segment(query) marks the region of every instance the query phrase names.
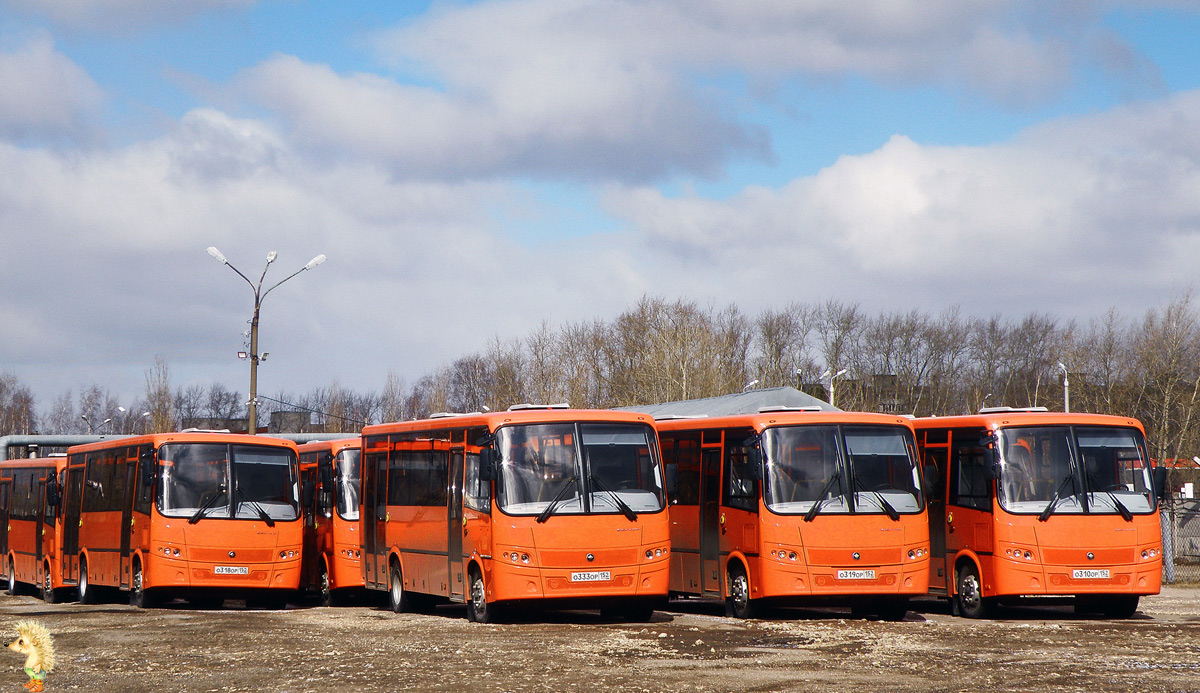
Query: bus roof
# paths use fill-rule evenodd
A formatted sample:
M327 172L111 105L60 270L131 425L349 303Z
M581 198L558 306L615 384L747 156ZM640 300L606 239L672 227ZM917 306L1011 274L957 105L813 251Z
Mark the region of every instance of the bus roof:
M235 434L207 431L187 431L177 432L159 433L111 439L70 447L67 453L72 454L119 447L128 447L148 444L157 447L166 443L230 443L246 445L252 444L296 448L296 444L289 440L263 435Z
M1009 426L1053 425L1086 425L1131 426L1143 430L1142 424L1134 417L1087 413L1071 413L1024 409L990 409L974 414L944 417L925 417L914 419L913 424L917 429L940 428L986 427L994 429Z
M661 431L735 427L751 427L759 431L772 426L782 426L816 424L860 424L912 426L912 420L906 417L889 414L864 412L828 411L775 410L756 413L709 417L667 418L656 420L655 424Z
M311 441L298 446L298 452L303 453L317 451L328 450L335 454L344 449L351 448L359 448L361 445L361 437L339 439L316 441Z
M40 457L36 458L23 458L6 460L0 461L0 468L18 469L25 468L45 468L63 466L59 463L65 462L66 457Z
M653 424L653 420L648 414L610 410L574 409L548 406L541 408L523 408L518 410L454 415L443 415L436 418L378 424L364 427L363 437L388 433L418 430L435 430L454 427L468 427L485 426L491 431L508 424L523 424L583 421L590 422L620 422Z

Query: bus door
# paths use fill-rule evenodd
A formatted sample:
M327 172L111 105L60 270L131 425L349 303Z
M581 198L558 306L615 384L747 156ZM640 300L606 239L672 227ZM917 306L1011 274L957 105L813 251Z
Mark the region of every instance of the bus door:
M942 589L947 586L946 575L946 496L948 457L947 430L927 430L920 433L919 444L924 465L922 472L925 485L929 490L927 497L927 509L929 520L930 548L930 587L934 589Z
M53 505L50 501L48 488L53 482L54 469L50 469L43 473L38 482L39 489L38 494L40 501L37 507L38 516L35 525L35 572L40 578L41 568L46 552L46 542L53 537L48 535L47 527L53 528L54 524Z
M302 538L302 556L300 585L317 585L318 570L322 562L322 550L318 537L320 521L322 488L329 488L320 484L319 479L325 478L325 467L329 466L327 459L330 453L319 452L300 455L300 480L303 504L301 517L304 527Z
M448 506L447 510L448 526L449 594L452 601L465 601L465 583L463 573L463 534L465 530L465 522L463 512L463 490L464 456L463 448L452 448L449 461ZM462 431L456 432L461 435Z
M388 454L384 452L373 452L368 455L364 453L361 472L364 495L362 522L364 548L362 557L365 583L369 586L387 588L387 553L386 534L387 512L387 486Z
M988 431L981 429L953 429L951 435L948 474L949 478L945 511L945 556L950 557L964 549L976 552L990 552L993 494L990 473L992 454L983 441ZM951 574L946 575L947 584L956 578ZM946 565L947 574L952 570L952 566Z
M720 546L720 514L721 478L720 469L721 459L720 432L716 430L716 445L708 446L709 431L705 431L704 445L701 456L702 468L700 490L700 526L701 586L703 594L707 596L719 596L721 590L719 544Z
M78 455L68 468L63 497L63 528L61 566L62 579L73 583L78 580L79 568L79 531L81 520L81 507L83 492L84 476L83 455Z
M0 479L0 555L6 555L8 552L8 530L13 480L10 475L6 478ZM12 472L6 472L8 475Z
M119 584L121 588L129 588L131 576L131 559L132 537L134 533L133 506L136 498L138 461L139 461L138 448L131 447L125 450L123 465L118 465L113 474L125 473L124 498L120 499L121 515L120 577Z

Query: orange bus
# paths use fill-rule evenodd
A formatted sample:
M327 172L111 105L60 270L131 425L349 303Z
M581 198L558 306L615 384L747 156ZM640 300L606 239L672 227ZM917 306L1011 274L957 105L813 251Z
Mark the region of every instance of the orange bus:
M928 592L929 534L911 421L892 415L780 408L749 414L702 418L663 419L656 422L669 480L672 566L671 594L724 599L728 616L752 618L762 604L848 603L856 614L873 613L886 620L902 620L910 597Z
M1099 612L1116 619L1133 615L1141 596L1161 591L1162 547L1155 485L1141 423L1133 418L1090 414L1071 414L1002 407L983 409L976 415L917 419L915 427L928 478L937 480L928 502L932 548L931 593L949 597L953 613L972 618L986 617L996 603L1042 598L1044 602L1071 601L1079 612Z
M364 578L367 588L388 591L391 608L399 613L431 598L467 604L470 621L492 622L516 605L537 605L596 609L621 618L646 620L667 595L669 532L657 438L649 416L624 412L577 410L555 407L520 406L504 412L462 415L370 426L363 429L362 497Z
M131 604L146 607L168 598L183 597L196 605L218 606L227 598L245 598L250 606L282 607L299 586L303 526L300 517L297 451L293 442L268 437L197 431L128 437L69 448L62 494L61 579L64 584L75 585L81 602L92 603L97 599L96 588L128 590Z
M60 585L52 581L56 552L56 541L59 534L56 507L59 502L57 475L67 462L64 457L15 460L0 462L0 552L4 557L3 567L7 578L7 593L11 595L19 594L31 588L39 589L48 604L57 601Z
M301 583L306 589L319 591L322 605L329 606L341 604L345 597L364 586L361 558L361 539L359 529L360 507L360 438L305 443L298 447L303 488L311 488L315 491L304 498L305 533Z

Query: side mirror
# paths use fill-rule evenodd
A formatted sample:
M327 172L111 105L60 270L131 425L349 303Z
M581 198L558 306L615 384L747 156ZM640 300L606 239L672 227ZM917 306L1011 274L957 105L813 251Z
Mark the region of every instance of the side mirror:
M154 478L154 473L155 455L153 449L145 449L139 456L139 469L140 481L142 486L149 486L153 484Z
M61 502L61 495L57 483L53 478L48 478L46 481L46 489L45 493L46 497L46 505L52 507L58 506Z
M665 489L668 497L672 498L677 494L678 488L678 465L673 463L665 465Z
M927 496L931 495L936 487L939 480L936 466L932 464L926 464L923 469L922 482L922 487L923 493Z
M305 481L302 485L301 495L302 497L302 505L306 508L310 507L312 503L315 490L314 485L312 481Z
M317 501L319 509L323 510L330 509L333 507L333 492L327 488L322 488L318 495Z
M497 458L495 450L490 447L484 447L480 452L480 458L479 479L484 482L488 482L494 480L496 476L495 469Z
M1164 500L1168 499L1170 495L1170 491L1167 485L1168 468L1164 467L1154 467L1152 470L1152 481L1154 494L1160 500Z

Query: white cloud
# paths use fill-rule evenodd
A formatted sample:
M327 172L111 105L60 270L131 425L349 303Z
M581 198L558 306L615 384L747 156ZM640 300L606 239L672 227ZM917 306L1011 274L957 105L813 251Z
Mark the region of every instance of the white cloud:
M78 31L126 33L158 24L170 24L213 9L248 7L258 0L0 0L0 4L21 12L42 16L56 24Z
M84 131L87 119L104 100L101 90L80 67L55 49L53 41L47 35L38 35L12 52L0 52L0 112L0 135L21 139L29 137L55 137L77 135Z

